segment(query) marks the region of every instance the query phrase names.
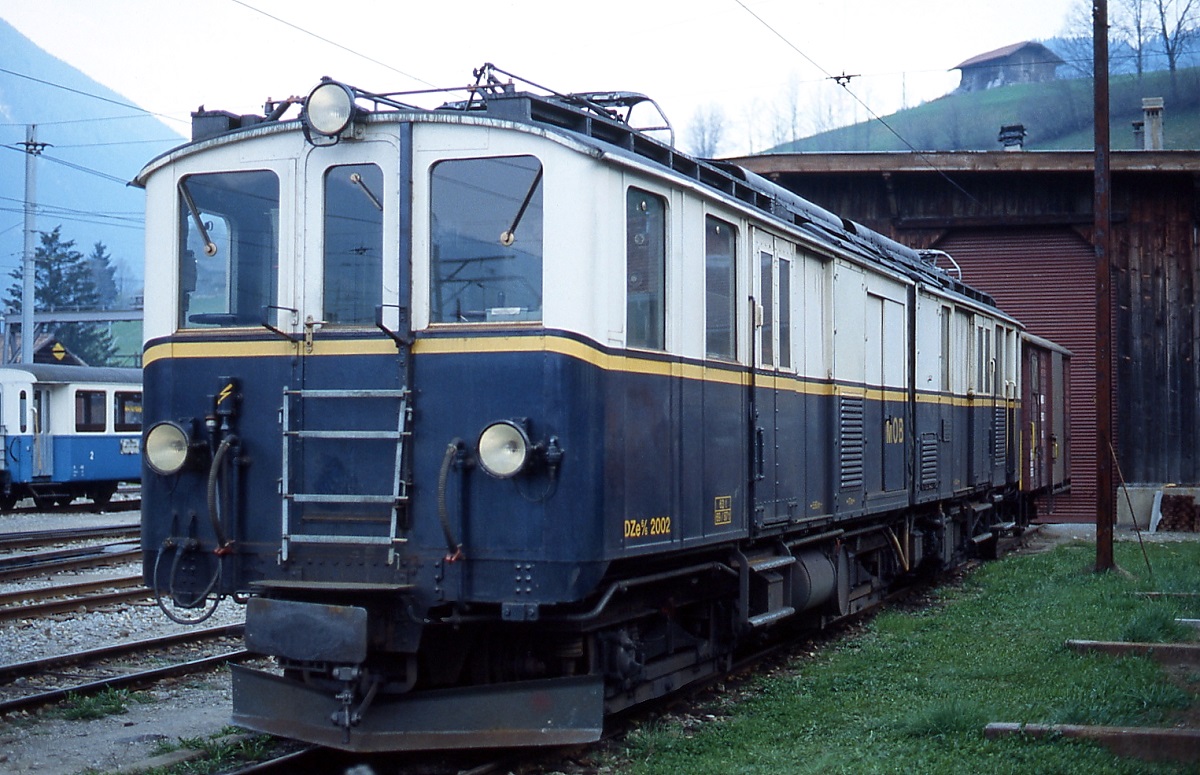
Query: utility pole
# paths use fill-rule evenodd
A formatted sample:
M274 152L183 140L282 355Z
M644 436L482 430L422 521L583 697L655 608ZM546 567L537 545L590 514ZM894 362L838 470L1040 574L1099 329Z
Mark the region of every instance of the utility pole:
M1107 0L1093 0L1094 94L1094 242L1096 261L1096 399L1097 457L1096 572L1105 572L1115 569L1113 545L1116 494L1114 477L1113 408L1111 268L1110 236L1111 198L1108 56L1107 32L1108 28Z
M33 320L36 303L35 279L36 275L35 259L36 199L36 158L47 145L36 141L36 125L27 125L26 139L23 145L26 152L25 177L24 234L22 310L22 363L34 363L34 325Z

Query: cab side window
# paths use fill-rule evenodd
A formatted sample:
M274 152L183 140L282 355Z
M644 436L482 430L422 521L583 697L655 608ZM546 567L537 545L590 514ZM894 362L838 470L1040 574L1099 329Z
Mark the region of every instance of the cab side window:
M736 231L734 226L711 216L706 216L706 262L705 277L706 351L709 356L733 360L736 356Z
M518 156L440 161L433 167L431 181L431 321L435 323L486 323L542 320L543 210L542 164L533 156Z
M631 187L627 193L626 226L627 346L659 350L665 349L666 224L666 203L663 198Z

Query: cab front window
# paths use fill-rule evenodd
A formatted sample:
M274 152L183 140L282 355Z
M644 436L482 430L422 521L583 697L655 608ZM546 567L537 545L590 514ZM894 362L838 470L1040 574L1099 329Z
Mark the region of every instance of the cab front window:
M275 174L268 171L246 171L190 175L181 179L178 185L180 214L179 221L178 252L180 288L178 325L182 328L260 325L276 302L279 264L279 181Z
M336 166L326 172L324 198L324 320L331 324L352 325L369 325L374 322L376 310L382 299L383 233L383 174L378 166L371 164Z

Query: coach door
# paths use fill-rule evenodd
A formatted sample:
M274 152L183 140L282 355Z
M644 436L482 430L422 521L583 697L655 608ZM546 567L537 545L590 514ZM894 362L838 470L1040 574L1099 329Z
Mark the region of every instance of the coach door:
M32 417L33 433L32 478L49 477L53 474L54 464L54 449L50 423L50 396L48 391L44 389L34 389L33 394L33 413Z
M796 252L792 244L760 231L754 233L754 343L755 369L751 392L751 477L754 496L754 526L760 528L788 521L799 506L803 467L803 397L795 388L793 342L793 293Z
M397 152L391 143L371 142L336 149L317 149L308 156L303 180L307 190L305 252L309 258L295 282L303 334L292 387L285 392L282 414L282 558L304 553L304 544L377 547L388 550L388 562L394 561L394 548L407 520L407 466L404 443L411 417L407 359L411 338L408 314L408 248L400 248L400 200L409 201L397 188Z

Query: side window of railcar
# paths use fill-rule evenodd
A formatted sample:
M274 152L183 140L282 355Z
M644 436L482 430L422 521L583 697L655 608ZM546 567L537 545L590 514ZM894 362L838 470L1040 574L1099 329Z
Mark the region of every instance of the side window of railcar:
M736 357L736 240L737 236L735 227L711 216L706 216L706 329L707 355L732 360Z
M324 203L324 319L331 324L368 325L374 323L376 306L382 302L383 175L380 168L372 164L336 166L326 171Z
M28 433L28 400L27 391L21 390L19 393L19 424L21 433Z
M663 198L631 187L627 193L626 255L627 291L627 346L660 350L665 348L666 224L666 203Z
M431 321L437 323L540 321L542 317L543 213L543 167L534 156L520 156L441 161L433 167L431 182Z
M792 264L790 260L781 258L778 263L779 269L779 367L786 369L791 369L791 359L791 268Z
M127 392L117 391L114 395L114 430L120 432L139 431L142 427L142 394L138 392Z
M106 397L104 391L77 390L75 396L75 431L80 432L103 432L106 428Z
M274 173L267 171L247 171L190 175L179 181L180 214L179 219L179 324L181 328L260 325L264 318L264 308L275 306L279 265L279 181Z
M770 365L774 363L774 293L773 270L773 257L771 253L766 251L760 251L760 295L759 302L763 311L763 318L760 330L760 355L763 365Z

